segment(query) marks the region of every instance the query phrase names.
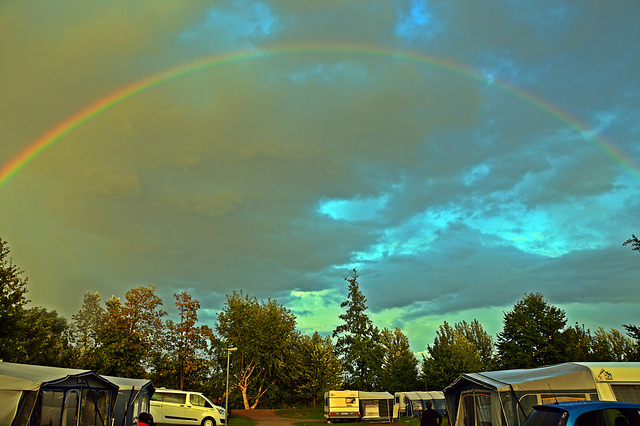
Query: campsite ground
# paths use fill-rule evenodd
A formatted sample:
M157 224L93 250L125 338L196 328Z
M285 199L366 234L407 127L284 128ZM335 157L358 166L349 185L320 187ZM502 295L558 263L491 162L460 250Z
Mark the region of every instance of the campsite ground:
M233 410L229 421L229 425L234 426L274 426L278 425L289 426L319 426L326 421L323 416L323 411L322 407L317 408L297 408L273 410L262 409L250 410ZM412 424L416 425L420 423L417 418L403 418L399 419L394 419L393 424ZM376 423L368 422L341 422L340 425L353 425L357 423L364 424L369 426L380 425L389 425L389 423ZM446 417L443 422L443 426L449 426Z

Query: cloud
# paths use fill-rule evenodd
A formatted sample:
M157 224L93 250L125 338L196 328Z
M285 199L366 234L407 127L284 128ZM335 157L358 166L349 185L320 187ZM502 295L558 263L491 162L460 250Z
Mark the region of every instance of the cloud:
M432 0L408 2L333 0L318 2L262 1L176 2L40 2L38 6L11 0L0 3L0 73L2 78L0 159L12 159L46 131L110 94L169 69L190 64L195 68L148 88L74 127L1 188L0 231L11 245L16 262L29 274L32 300L69 316L78 310L85 290L120 295L135 286L155 283L168 306L173 292L187 290L202 302L205 319L213 321L227 294L238 288L257 298L277 298L297 314L301 328L329 333L335 326L346 287L342 276L356 266L373 316L384 327L402 326L423 349L441 321L483 319L497 330L501 313L528 292L542 291L551 302L570 307L581 320L601 308L607 324L615 324L616 306L629 312L637 261L634 253L620 246L636 227L639 158L637 48L633 43L639 9L634 5L603 6L597 2L544 7L530 1L484 4ZM243 56L241 52L271 49L268 55ZM214 62L217 54L232 52L227 61Z

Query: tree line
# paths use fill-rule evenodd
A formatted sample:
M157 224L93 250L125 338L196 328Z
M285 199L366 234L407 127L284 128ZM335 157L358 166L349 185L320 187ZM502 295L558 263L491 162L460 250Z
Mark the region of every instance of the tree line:
M366 299L359 286L357 269L347 273L348 295L341 305L340 323L330 336L302 334L296 327L296 316L288 309L273 299L259 300L240 291L229 294L212 327L198 322L200 302L186 292L174 293L175 320L169 319L154 285L143 286L128 290L122 299L114 296L104 301L98 292L85 292L81 309L69 320L43 307L27 307L27 279L11 259L8 244L0 237L0 357L3 361L94 370L97 374L150 379L156 387L198 390L215 399L225 399L226 364L229 359L230 406L246 408L321 404L324 392L335 388L375 391L442 390L462 373L515 368L528 368L570 361L640 361L640 327L624 324L627 336L615 329L605 330L601 327L592 332L577 324L568 328L565 312L548 303L540 293L527 294L504 314L502 331L493 339L477 320L439 326L432 344L427 346L420 361L411 350L408 339L398 327L392 330L375 326L367 313ZM640 241L634 236L622 245L631 244L633 250L640 250Z

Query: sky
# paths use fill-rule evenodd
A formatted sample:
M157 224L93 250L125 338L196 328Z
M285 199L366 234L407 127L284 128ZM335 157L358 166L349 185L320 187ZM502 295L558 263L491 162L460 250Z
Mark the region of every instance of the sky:
M328 335L339 324L348 284L343 278L355 267L374 326L402 329L416 354L427 349L441 323L478 320L494 338L501 331L504 314L528 293L541 292L547 301L565 311L569 325L623 330L622 324L640 324L640 256L622 243L640 230L640 26L640 3L628 1L437 0L210 1L188 0L3 0L0 5L0 237L10 245L12 261L24 271L31 306L43 306L69 318L81 308L84 292L100 292L104 300L136 287L155 284L168 312L175 312L173 294L184 290L200 301L199 321L212 326L228 295L237 290L259 299L273 298L295 313L300 331Z

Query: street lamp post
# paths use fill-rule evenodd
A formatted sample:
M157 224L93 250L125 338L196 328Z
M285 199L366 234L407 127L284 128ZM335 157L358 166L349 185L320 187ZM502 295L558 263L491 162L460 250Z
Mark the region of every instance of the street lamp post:
M225 413L225 425L229 424L228 423L228 414L229 386L229 368L230 352L235 351L238 349L235 347L230 347L232 348L227 348L227 358L226 391Z

